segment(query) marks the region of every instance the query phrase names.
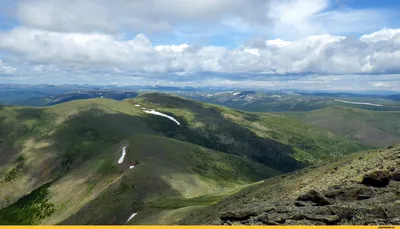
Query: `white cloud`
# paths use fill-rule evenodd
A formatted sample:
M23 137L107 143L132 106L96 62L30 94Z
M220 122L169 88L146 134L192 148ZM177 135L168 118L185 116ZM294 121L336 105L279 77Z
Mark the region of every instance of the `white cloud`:
M183 45L159 45L154 47L154 49L160 52L162 51L169 52L182 52L190 46L186 44L181 44Z
M17 14L21 22L26 25L42 29L57 31L80 32L94 31L115 32L122 30L132 32L154 32L171 30L172 27L181 23L216 22L220 21L228 17L231 18L239 17L251 22L255 21L260 22L265 21L265 13L267 9L266 1L258 0L205 0L199 1L177 0L147 0L143 1L137 0L128 1L124 0L116 0L112 2L105 0L23 0L18 6ZM258 10L254 10L256 5Z
M111 5L108 0L22 0L18 2L16 14L21 24L34 28L52 31L83 33L89 32L118 33L142 33L149 34L155 32L172 32L178 34L185 32L180 31L180 27L190 27L199 33L200 27L206 29L199 34L207 34L214 27L218 25L225 26L236 32L261 34L271 37L285 39L297 39L305 36L327 34L364 33L383 28L387 22L392 21L397 12L386 9L356 9L346 8L330 9L332 0L200 0L114 0Z
M305 74L309 73L320 74L381 74L399 72L400 50L400 29L396 34L392 34L394 30L383 30L364 36L359 39L349 37L325 35L312 36L289 42L281 40L270 40L264 41L265 46L253 47L244 45L232 50L216 46L192 47L186 44L176 45L163 45L153 46L151 41L142 33L130 40L120 40L114 36L101 34L63 33L46 31L21 27L8 32L0 34L0 48L14 53L22 58L37 64L51 64L63 66L95 68L97 67L124 70L137 73L190 73L194 74L205 72L229 73L270 74ZM391 37L381 35L386 33L391 33Z
M286 41L279 39L274 39L266 41L266 44L270 46L275 46L279 48L282 48L287 46L291 44L291 42L290 41Z
M398 42L400 39L400 29L384 29L373 33L364 35L360 37L360 40L366 42L373 42L386 41L395 40L395 38Z
M3 75L12 75L16 73L17 72L17 68L10 66L5 63L0 59L0 76Z
M390 88L391 87L390 83L380 82L375 82L377 83L373 83L372 86L380 88Z

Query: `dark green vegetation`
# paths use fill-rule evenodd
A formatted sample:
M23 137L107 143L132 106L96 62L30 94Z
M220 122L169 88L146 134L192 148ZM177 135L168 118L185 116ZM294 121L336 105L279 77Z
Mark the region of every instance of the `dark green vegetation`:
M361 144L376 147L383 147L391 144L400 142L400 112L383 112L371 111L353 108L337 107L332 107L310 112L298 113L290 113L286 116L293 118L295 118L300 121L312 124L324 128L333 132L334 133L345 136Z
M0 225L11 225L15 224L24 225L31 225L38 221L50 216L55 211L54 204L48 202L48 195L49 193L48 188L51 184L46 184L33 191L29 194L20 199L13 204L5 208L0 210Z
M139 213L129 224L176 223L191 212L196 212L238 191L246 185L257 181L306 167L311 164L329 161L367 148L331 132L290 118L272 114L250 113L158 93L142 94L136 98L120 101L105 99L78 100L41 108L23 107L0 107L0 180L4 181L0 187L0 209L9 215L0 223L11 224L124 224L133 212ZM144 113L142 107L156 110L175 117L181 124L180 126L167 118ZM124 163L118 164L123 146L127 146L128 151ZM36 196L34 190L40 190L41 195ZM10 217L26 207L14 218ZM135 169L129 169L135 163ZM24 217L29 213L33 217Z
M400 224L400 146L393 146L386 149L350 155L331 163L316 167L316 166L265 180L262 184L246 188L230 196L215 204L183 218L179 223L184 224L266 225L329 225L346 224L367 225Z

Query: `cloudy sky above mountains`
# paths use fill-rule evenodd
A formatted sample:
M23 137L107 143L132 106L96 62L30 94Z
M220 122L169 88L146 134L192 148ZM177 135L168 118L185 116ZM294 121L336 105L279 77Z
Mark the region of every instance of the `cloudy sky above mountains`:
M0 83L77 83L131 85L143 84L205 86L219 86L310 89L331 90L400 90L400 2L396 0L204 0L46 0L0 0Z

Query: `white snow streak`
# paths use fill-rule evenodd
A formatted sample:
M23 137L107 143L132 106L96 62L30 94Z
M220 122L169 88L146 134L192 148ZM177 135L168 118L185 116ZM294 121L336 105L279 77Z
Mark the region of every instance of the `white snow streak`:
M129 222L133 217L137 215L137 213L133 213L128 219L127 222Z
M156 111L153 109L151 110L144 110L145 113L152 114L160 116L165 117L173 121L178 125L180 125L179 121L178 121L173 117L163 113Z
M383 105L370 103L357 102L353 102L342 100L336 100L336 99L333 101L338 102L350 104L363 105L373 106L382 107L383 107Z
M213 94L215 95L213 96L222 94L226 93L230 93L230 91L225 91L224 92L220 92Z
M142 105L136 104L135 103L135 107L140 107Z
M129 166L129 169L132 169L136 166L132 165L134 166Z
M125 155L126 155L126 146L124 146L122 150L122 154L119 160L118 161L119 164L123 163Z

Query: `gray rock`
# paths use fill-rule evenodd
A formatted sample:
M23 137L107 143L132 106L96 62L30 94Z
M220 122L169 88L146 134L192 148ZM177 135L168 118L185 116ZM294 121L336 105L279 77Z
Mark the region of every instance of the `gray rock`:
M230 211L223 212L220 214L220 218L223 220L233 220L231 219L237 220L241 220L246 219L252 216L256 216L257 214L257 212L255 212L251 209L242 209L244 210Z
M257 207L258 211L264 212L268 212L272 211L276 209L276 206L271 204L266 204L268 205L261 205Z
M329 205L333 204L333 202L329 199L319 192L315 190L310 190L309 192L300 196L299 196L297 200L306 201L311 201L320 206Z
M365 194L361 194L357 196L357 200L361 200L370 199L371 197L371 195Z
M327 225L323 222L317 221L305 220L286 220L284 224L282 225Z
M287 213L293 211L293 207L289 206L280 206L276 208L276 212L279 213Z
M400 225L400 218L395 218L390 220L391 222L391 224L398 225Z
M278 225L284 223L287 218L287 216L288 215L282 214L273 213L268 215L268 219L267 224L270 225Z
M298 207L302 207L306 206L306 203L302 201L296 201L295 200L294 205Z
M264 213L258 216L254 217L254 220L259 221L263 223L267 223L269 218L267 213Z
M316 221L320 221L325 223L329 225L331 225L335 224L340 221L340 217L337 215L305 215L305 218L309 220Z

